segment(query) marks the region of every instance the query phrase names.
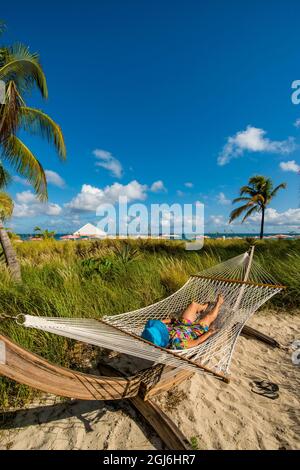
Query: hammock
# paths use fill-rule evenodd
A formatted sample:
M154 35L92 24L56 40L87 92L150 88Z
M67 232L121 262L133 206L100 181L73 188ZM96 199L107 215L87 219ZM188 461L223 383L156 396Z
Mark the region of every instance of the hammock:
M252 314L273 296L283 289L253 258L253 246L251 251L242 254L203 271L196 275L191 276L184 286L172 295L152 305L133 311L117 315L105 316L102 320L74 318L40 317L28 315L24 315L24 326L52 333L151 361L156 364L163 364L173 367L168 374L174 374L174 369L190 369L195 372L202 373L207 373L227 381L231 359L236 342L243 327ZM216 321L218 331L202 344L196 347L184 350L170 350L156 346L140 337L147 319L164 319L172 317L179 317L183 310L193 301L200 303L211 302L215 301L219 293L223 293L224 301Z

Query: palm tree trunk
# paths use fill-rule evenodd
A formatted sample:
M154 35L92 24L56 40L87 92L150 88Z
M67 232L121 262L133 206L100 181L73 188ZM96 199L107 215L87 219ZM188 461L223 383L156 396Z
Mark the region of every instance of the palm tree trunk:
M0 242L3 249L4 254L6 262L11 274L13 279L18 282L21 282L21 274L20 265L16 255L16 253L5 229L4 229L2 220L0 218Z
M262 207L262 211L261 226L260 235L260 239L263 239L264 235L264 225L265 213L265 209L266 208Z

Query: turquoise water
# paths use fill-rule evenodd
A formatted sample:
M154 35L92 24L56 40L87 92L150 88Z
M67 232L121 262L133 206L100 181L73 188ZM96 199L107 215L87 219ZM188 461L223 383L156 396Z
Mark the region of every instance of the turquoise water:
M239 237L244 238L249 237L253 238L254 237L259 237L259 233L223 233L219 232L221 233L205 233L205 236L207 236L213 239L216 238L223 238L221 237L230 238ZM27 240L31 237L35 235L36 234L18 234L22 240ZM292 232L286 233L288 232L278 232L278 233L286 235L288 235L293 238L299 236L300 234ZM56 234L54 238L58 241L62 235L67 235L67 233L59 233L61 234ZM265 232L264 237L272 236L276 236L276 234L272 233L266 233ZM184 235L181 239L185 239Z

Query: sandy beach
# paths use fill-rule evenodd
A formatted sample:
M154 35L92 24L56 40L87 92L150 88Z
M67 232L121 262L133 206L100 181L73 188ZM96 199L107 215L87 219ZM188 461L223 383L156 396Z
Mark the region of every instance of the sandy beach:
M291 343L296 339L300 339L300 318L299 313L292 315L282 312L262 312L255 315L248 324L262 331L278 340L284 348L274 349L258 341L239 337L231 368L231 382L227 385L209 377L204 377L197 374L171 391L158 396L154 399L173 420L184 434L200 449L300 449L300 368L291 362ZM29 409L6 413L5 423L0 432L0 449L41 449L45 450L64 449L129 449L164 449L164 445L143 419L126 401L107 402L63 401L57 397L47 396L43 402L32 403ZM279 398L274 400L256 394L251 391L251 382L256 379L266 379L279 385Z

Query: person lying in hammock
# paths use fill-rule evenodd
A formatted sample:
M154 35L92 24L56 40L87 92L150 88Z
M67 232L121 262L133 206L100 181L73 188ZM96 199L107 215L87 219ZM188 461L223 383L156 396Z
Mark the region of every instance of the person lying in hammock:
M209 303L201 304L193 302L185 309L180 318L176 319L171 318L163 320L148 320L141 337L147 340L158 346L170 349L175 349L179 350L188 349L199 345L206 341L209 337L217 331L215 327L210 325L216 320L224 300L223 295L219 294L214 306L209 310ZM196 321L199 314L204 313L200 321Z

